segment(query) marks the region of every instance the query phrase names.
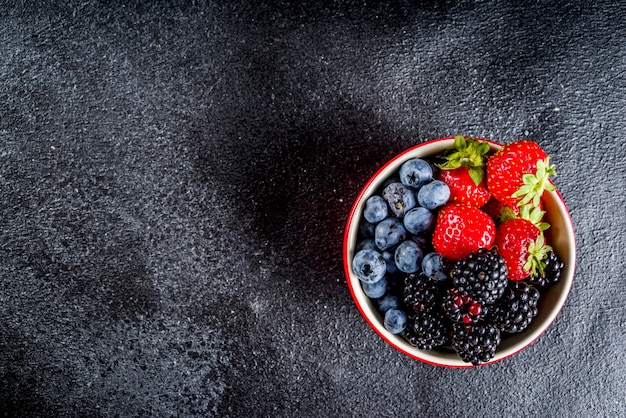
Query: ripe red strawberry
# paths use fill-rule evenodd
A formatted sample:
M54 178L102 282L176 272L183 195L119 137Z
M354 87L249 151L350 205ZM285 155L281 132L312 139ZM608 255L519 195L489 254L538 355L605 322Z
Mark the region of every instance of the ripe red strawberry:
M472 137L455 136L454 148L445 152L444 156L445 162L437 165L441 170L439 176L439 180L444 181L448 186L451 192L449 202L465 204L476 207L481 207L488 201L490 196L484 174L484 155L490 150L489 143L479 141Z
M487 187L486 179L483 177L478 186L474 181L470 175L470 168L466 167L461 167L451 170L441 170L439 179L447 184L450 190L450 197L449 202L460 203L475 207L481 207L487 203L490 197Z
M520 218L506 220L497 227L495 243L498 252L504 259L508 269L509 279L515 281L523 280L532 274L535 275L546 267L544 261L551 248L545 244L544 235L540 229L546 225L541 223L539 228L529 220Z
M549 181L549 176L556 174L554 168L549 165L549 158L543 149L534 141L520 140L505 146L487 160L487 186L492 196L506 205L512 207L533 202L533 206L539 206L541 196L545 190L555 190L554 185Z
M452 261L457 261L482 248L490 248L495 239L496 228L493 220L484 212L477 208L461 204L449 203L439 210L437 217L435 227L433 232L432 241L435 251Z

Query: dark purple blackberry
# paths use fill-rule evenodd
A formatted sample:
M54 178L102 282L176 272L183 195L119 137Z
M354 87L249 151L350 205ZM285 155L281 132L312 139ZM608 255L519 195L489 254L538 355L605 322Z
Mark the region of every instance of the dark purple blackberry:
M456 262L452 270L452 278L453 286L457 288L462 293L469 295L476 301L485 306L493 304L504 292L506 288L508 280L507 276L508 272L504 259L495 251L489 251L485 249L481 249L476 252L471 254L466 258Z
M552 249L547 255L547 258L544 260L545 266L543 270L543 274L532 275L525 280L525 282L536 287L541 290L542 290L554 284L559 280L564 267L564 263Z
M421 273L415 273L407 274L404 280L405 288L404 286L403 299L404 303L416 313L428 311L439 304L439 288L437 283L429 279L427 276L420 272Z
M442 308L446 315L453 323L468 324L474 324L484 319L488 311L483 305L473 299L469 295L461 293L457 288L450 288L443 297Z
M453 327L451 343L452 347L465 362L475 365L490 361L494 356L497 348L501 341L501 337L500 330L495 326L491 324L469 325L455 324Z
M515 333L520 332L526 329L538 312L537 306L540 295L539 291L534 287L522 282L511 282L505 292L503 296L498 302L493 312L492 321L501 331L509 333Z
M451 324L440 311L418 312L416 315L409 317L408 324L404 334L405 339L412 345L420 349L429 350L439 346L449 344L450 340Z

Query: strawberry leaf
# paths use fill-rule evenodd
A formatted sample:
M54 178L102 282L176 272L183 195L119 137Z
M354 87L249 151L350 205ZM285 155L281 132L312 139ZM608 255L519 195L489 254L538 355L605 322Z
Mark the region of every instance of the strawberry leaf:
M548 222L542 222L543 217L546 212L540 209L537 205L526 204L521 206L520 207L520 218L525 219L529 221L534 225L541 231L547 230L550 226Z
M539 181L537 176L532 174L526 174L522 177L524 185L536 185L538 182Z
M482 168L478 167L471 167L469 170L469 175L470 177L476 185L477 186L479 186L482 181L484 177L484 172Z
M514 219L516 218L516 214L514 210L507 206L503 206L500 211L500 215L499 218L500 222L504 222L508 220Z
M547 230L550 226L550 224L546 222L538 222L540 223L536 224L537 228L541 231L543 231Z
M477 147L477 151L480 155L484 155L486 154L490 151L490 147L488 143L487 142L483 142Z
M535 174L524 174L522 177L523 185L515 192L510 196L514 198L521 198L518 203L518 206L526 205L532 202L532 205L537 207L539 206L541 197L545 191L553 191L557 189L550 181L550 175L556 175L556 170L549 163L549 156L544 160L537 161Z
M462 151L466 149L467 147L467 142L464 136L456 136L455 139L454 145L455 147L458 151Z
M444 170L452 170L461 167L461 162L457 160L449 160L441 164L437 164L438 167Z
M537 162L537 166L536 177L537 179L541 179L545 177L546 177L546 167L544 161L541 161L541 160Z
M545 244L545 239L543 233L541 233L534 242L531 242L528 247L528 257L526 262L523 267L525 271L529 272L533 276L541 275L543 278L546 265L547 264L543 261L547 259L548 254L552 249L550 246Z
M454 148L447 150L444 154L445 162L436 165L441 169L446 170L456 169L460 167L481 168L485 166L484 156L490 149L489 144L485 142L481 142L472 137L456 136L454 140Z
M530 220L530 212L531 206L529 205L523 205L519 207L520 218Z

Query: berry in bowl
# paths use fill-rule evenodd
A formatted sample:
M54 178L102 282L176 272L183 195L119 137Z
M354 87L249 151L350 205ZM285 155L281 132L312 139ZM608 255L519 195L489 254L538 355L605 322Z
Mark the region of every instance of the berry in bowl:
M429 364L452 367L470 367L492 363L511 356L534 342L552 323L565 303L573 281L575 262L575 238L571 219L563 199L552 180L556 172L544 150L536 142L521 140L504 145L488 140L459 136L425 142L401 153L389 161L371 177L355 201L345 229L343 251L345 273L352 296L363 317L380 337L402 353Z

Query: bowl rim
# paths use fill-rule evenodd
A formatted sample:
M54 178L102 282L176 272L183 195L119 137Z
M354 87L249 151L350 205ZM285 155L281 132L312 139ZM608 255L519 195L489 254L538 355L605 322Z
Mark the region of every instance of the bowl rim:
M388 159L366 182L353 202L344 230L342 252L345 277L352 297L361 315L372 329L387 343L400 352L412 358L431 365L452 368L472 368L478 366L468 363L464 363L460 358L452 363L437 360L435 355L428 355L429 350L421 350L414 348L420 355L408 351L401 345L397 343L380 329L380 324L375 324L374 319L369 316L360 302L352 278L351 263L349 259L351 228L360 207L364 202L364 198L374 182L393 165L400 164L399 160L410 159L408 156L424 146L431 146L438 143L447 143L453 145L455 136L449 136L425 141L404 150ZM574 231L572 219L568 208L559 190L552 192L556 202L562 206L562 210L566 215L564 222L570 239L568 242L571 266L567 266L569 274L561 279L565 282L565 287L559 295L556 302L556 309L552 309L544 326L533 332L526 342L525 340L504 355L496 356L489 361L477 365L483 366L499 362L518 353L532 344L551 326L562 309L570 293L574 277L576 258L576 237ZM477 140L489 143L492 148L496 150L504 146L504 144L484 138L476 138ZM359 292L363 292L359 285ZM357 222L354 226L358 226Z

